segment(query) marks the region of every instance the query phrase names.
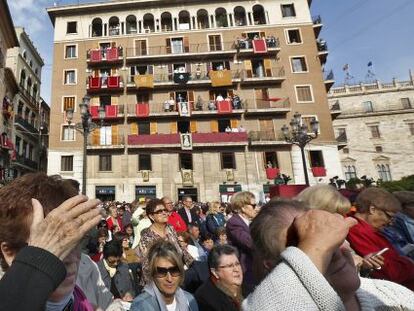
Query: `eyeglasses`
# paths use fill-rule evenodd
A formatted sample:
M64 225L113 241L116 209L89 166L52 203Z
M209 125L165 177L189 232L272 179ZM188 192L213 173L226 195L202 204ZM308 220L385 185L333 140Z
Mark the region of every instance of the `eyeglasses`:
M177 277L181 275L181 272L178 266L174 266L169 268L161 267L156 267L155 277L160 278L164 278L166 277L168 273L173 277Z
M240 262L236 262L236 263L229 264L220 266L217 267L219 268L226 269L230 269L239 268L241 266Z
M161 210L154 211L153 214L158 214L156 215L163 213L168 213L168 210L166 209L159 209Z
M386 216L389 220L393 220L395 217L395 215L388 212L384 210L381 210Z
M247 204L250 205L254 208L252 209L256 209L257 205L258 204L250 204L251 203Z

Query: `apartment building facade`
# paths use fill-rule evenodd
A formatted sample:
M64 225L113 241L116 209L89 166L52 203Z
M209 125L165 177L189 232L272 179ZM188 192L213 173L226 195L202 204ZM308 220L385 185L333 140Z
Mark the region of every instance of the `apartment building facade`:
M333 81L325 79L322 70L328 53L326 43L318 38L322 25L320 18L312 19L310 12L311 1L301 0L290 1L264 0L253 2L242 0L224 4L219 1L113 1L113 2L53 7L48 12L55 29L48 173L82 180L82 134L76 131L73 123L80 122L79 104L86 95L90 98L91 119L100 127L89 135L87 147L87 196L130 201L136 198L169 195L175 200L189 194L196 200L227 200L235 191L248 190L264 197L277 172L289 175L296 184L305 183L300 150L284 141L280 128L289 122L295 112L301 113L303 122L308 125L315 117L320 123L319 137L307 148L308 169L312 184L342 173L326 93ZM70 124L66 117L68 111L74 111L74 120Z
M19 46L13 23L7 3L5 0L1 0L0 3L0 98L2 101L2 108L0 116L0 177L0 183L4 183L9 177L9 169L13 152L12 145L13 121L12 119L13 105L12 101L15 95L18 91L18 85L11 69L6 67L6 60L7 50Z
M377 82L373 83L364 83L331 88L329 95L329 102L334 119L333 124L340 151L341 164L344 175L347 180L365 175L376 180L380 179L384 181L397 180L402 177L414 174L414 161L411 157L414 153L414 88L413 77L410 71L410 78L406 81L400 81L394 80L388 83Z

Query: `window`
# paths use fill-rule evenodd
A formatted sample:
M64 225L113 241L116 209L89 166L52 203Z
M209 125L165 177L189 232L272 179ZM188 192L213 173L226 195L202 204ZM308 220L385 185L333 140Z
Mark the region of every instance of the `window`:
M377 153L379 153L383 152L383 150L382 146L375 146L375 149Z
M282 15L282 17L295 17L296 15L295 8L293 3L291 4L285 4L281 5Z
M74 141L75 139L75 130L73 126L65 125L63 125L62 128L62 135L61 140L64 141Z
M382 181L391 181L392 179L391 173L390 170L390 166L387 164L379 164L376 166L379 177Z
M65 70L64 83L65 84L76 84L76 74L75 70Z
M190 123L189 121L178 121L177 124L177 126L179 133L189 133L191 132Z
M296 73L299 72L306 72L308 71L306 62L305 57L292 57L291 60L292 72Z
M409 129L410 135L414 135L414 123L408 123L408 127Z
M380 135L379 126L377 125L371 125L373 126L369 126L369 128L371 132L371 137L374 138L378 138L382 137Z
M77 32L77 22L73 21L71 22L67 22L67 34L76 34Z
M184 45L183 38L172 38L171 40L170 38L171 49L171 53L173 54L177 54L184 53Z
M72 155L70 156L61 156L61 171L73 171L73 157Z
M210 51L221 51L222 49L221 40L221 36L219 35L210 35L208 36Z
M364 102L363 103L364 111L367 112L373 112L373 103L370 101L366 101Z
M141 135L150 135L150 122L148 121L140 121L142 122L138 122L138 134Z
M287 34L288 44L295 44L302 43L302 41L300 31L299 29L289 29L288 31L287 29Z
M218 122L218 126L219 132L226 132L226 128L227 130L228 131L229 131L228 128L232 129L231 128L231 123L230 119L219 119Z
M267 168L276 168L278 167L277 154L276 152L264 152L264 158L263 156L264 162L264 167Z
M180 153L179 156L179 168L182 169L188 169L193 170L193 161L192 154L190 153Z
M336 139L339 142L347 142L347 137L346 128L337 128L337 135L338 135Z
M224 169L236 169L235 153L221 153L221 168Z
M143 170L152 170L151 154L139 154L138 157L138 167L140 171Z
M111 155L99 155L99 171L111 171L112 169L112 159Z
M342 150L344 154L349 154L349 148L343 148L343 150Z
M298 102L313 102L313 98L312 89L310 85L306 85L308 86L295 86L297 99Z
M344 169L345 174L345 178L347 181L353 178L357 178L357 176L356 169L354 165L346 165Z
M76 58L77 56L76 45L67 45L65 51L65 58Z
M63 100L63 111L66 111L70 109L75 109L75 97L73 96L69 96L71 97L64 97Z
M324 162L323 155L322 151L318 150L311 150L313 151L309 151L310 161L311 168L312 167L325 167Z
M410 109L412 108L410 100L410 98L402 98L400 99L403 109Z
M312 123L313 121L317 121L317 116L313 116L309 115L311 116L302 116L301 121L302 125L305 125L308 133L312 133ZM318 134L320 133L320 129L318 129Z

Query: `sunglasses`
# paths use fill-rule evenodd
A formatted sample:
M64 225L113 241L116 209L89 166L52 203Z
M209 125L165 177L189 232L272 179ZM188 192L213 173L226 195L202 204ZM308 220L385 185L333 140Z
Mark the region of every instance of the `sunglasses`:
M155 276L158 278L164 278L166 277L168 273L173 277L177 277L181 275L181 272L178 266L174 266L169 268L161 267L156 267L156 269Z
M168 213L168 210L166 209L159 209L161 210L154 211L153 214L157 214L157 215L166 212L164 213Z

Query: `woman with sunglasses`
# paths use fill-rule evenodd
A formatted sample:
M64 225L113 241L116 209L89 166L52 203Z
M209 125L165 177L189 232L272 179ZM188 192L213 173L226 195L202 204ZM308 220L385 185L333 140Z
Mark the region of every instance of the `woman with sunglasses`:
M138 255L141 259L143 275L139 283L143 286L146 285L150 279L151 273L149 265L148 251L154 243L160 240L165 240L171 242L175 247L177 252L182 258L186 266L190 267L194 259L188 252L186 249L182 249L179 244L177 234L173 227L168 224L169 211L165 207L162 200L158 199L152 199L147 203L146 212L152 224L148 228L143 230L142 232L140 241L138 245Z
M197 303L192 295L179 287L182 283L184 279L184 266L181 258L181 254L177 252L176 245L168 241L164 241L160 240L151 246L148 252L148 261L149 275L148 282L139 296L135 298L131 307L131 311L198 311Z

